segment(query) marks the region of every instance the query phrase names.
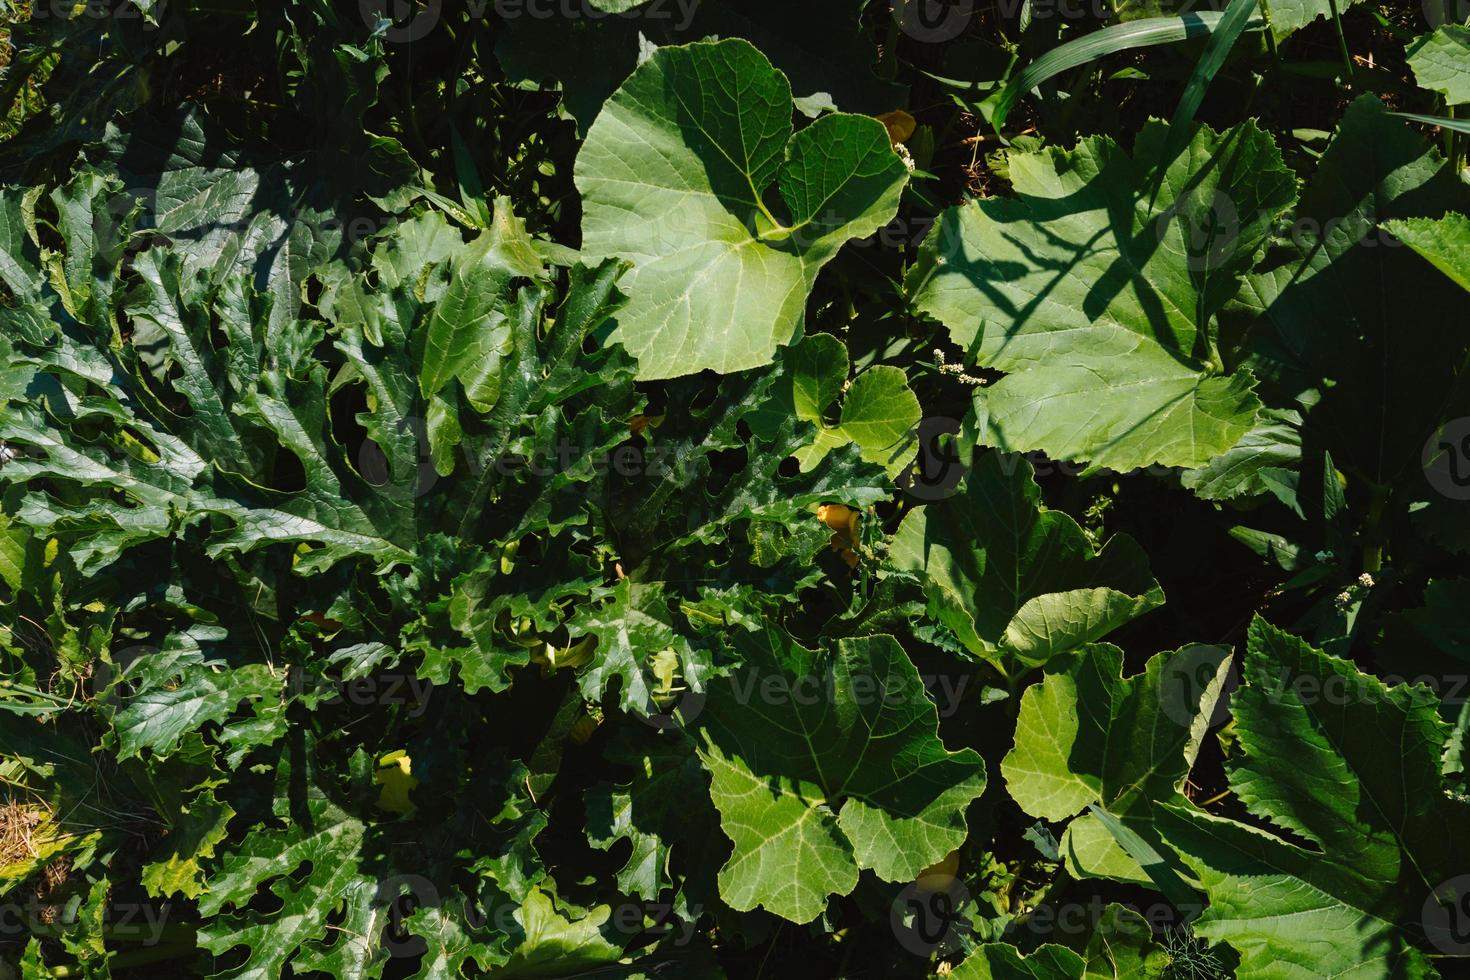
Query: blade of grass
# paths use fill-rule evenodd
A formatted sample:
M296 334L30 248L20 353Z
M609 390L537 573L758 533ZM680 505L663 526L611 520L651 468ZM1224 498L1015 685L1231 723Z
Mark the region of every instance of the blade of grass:
M1153 846L1111 814L1096 805L1090 804L1088 809L1111 834L1119 845L1145 872L1164 896L1191 919L1197 917L1202 905L1197 893Z
M458 203L439 193L427 187L420 186L413 189L422 195L431 203L437 206L452 218L466 228L473 229L480 229L488 226L482 217L467 210Z
M1214 28L1170 122L1171 129L1186 128L1191 124L1207 90L1239 38L1243 34L1256 10L1258 0L1232 0Z
M457 128L451 122L450 134L455 173L461 201L468 213L477 217L481 229L490 227L492 217L482 182L472 156Z
M1470 133L1470 119L1460 119L1399 112L1395 112L1391 115L1428 125L1435 126L1459 133Z
M977 81L947 77L924 70L915 68L917 72L939 83L944 86L966 94L975 95L986 94L994 89L1000 83L997 81Z
M1020 96L1059 74L1121 51L1170 43L1209 34L1217 30L1226 15L1219 12L1202 11L1177 16L1146 18L1104 28L1057 47L1033 61L1009 82L999 98L991 120L995 130L1001 132L1006 119ZM1254 17L1246 24L1245 30L1261 30L1265 24L1264 18Z
M1197 112L1210 85L1249 22L1257 7L1257 0L1231 0L1217 26L1212 32L1171 119L1163 153L1153 187L1152 197L1156 198L1168 166L1189 142L1191 129Z
M1400 26L1380 10L1374 10L1369 12L1381 28L1389 33L1397 40L1406 44L1415 40L1419 35Z

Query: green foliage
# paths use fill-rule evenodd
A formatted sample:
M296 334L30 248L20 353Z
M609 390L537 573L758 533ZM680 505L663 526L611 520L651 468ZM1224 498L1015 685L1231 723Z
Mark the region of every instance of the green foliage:
M1433 33L1420 38L1408 48L1408 61L1421 87L1440 93L1449 105L1458 105L1470 101L1470 69L1466 66L1470 57L1470 29L1454 24L1448 24Z
M1265 830L1179 806L1163 806L1162 832L1197 873L1211 904L1197 925L1200 936L1226 941L1242 954L1240 976L1272 976L1283 961L1304 969L1378 975L1425 975L1433 968L1402 930L1435 929L1434 915L1423 915L1424 904L1437 902L1436 891L1464 865L1457 838L1443 830L1466 819L1464 802L1446 798L1439 764L1446 728L1437 716L1435 698L1425 687L1388 686L1258 619L1252 626L1244 662L1244 683L1233 704L1242 756L1230 769L1230 786L1249 812L1267 825ZM1374 762L1386 743L1396 746L1392 766ZM1348 693L1333 699L1334 688Z
M790 83L750 43L734 40L660 50L634 72L602 109L577 158L577 185L584 199L583 245L589 255L626 257L635 263L626 282L633 299L613 335L639 359L640 378L669 378L707 369L728 373L769 363L775 349L798 333L812 280L845 242L874 233L893 217L907 174L883 127L871 119L832 113L792 136ZM782 206L776 214L766 201L771 183L779 183Z
M400 4L376 1L0 3L0 977L635 977L1376 978L1457 976L1465 969L1470 507L1470 193L1463 168L1469 7L1343 0L980 4L670 0Z
M768 631L742 650L745 671L714 689L700 721L700 758L711 774L710 793L734 849L720 876L721 895L737 910L760 906L799 923L819 916L830 893L845 894L857 885L858 871L868 868L887 881L910 881L965 841L965 806L985 790L985 764L973 750L947 752L935 733L936 710L926 697L918 672L892 637L878 636L839 641L830 662Z
M1212 325L1215 313L1232 298L1275 219L1293 200L1293 181L1270 138L1249 122L1224 135L1202 128L1187 149L1172 160L1162 158L1168 128L1151 122L1141 133L1131 158L1108 139L1085 140L1074 151L1008 152L1006 169L1019 197L971 202L942 215L909 282L921 310L948 326L951 338L984 366L1007 372L1006 378L975 393L980 440L1013 451L1039 451L1125 471L1150 464L1196 467L1234 446L1251 427L1260 405L1249 373L1224 371ZM1147 193L1154 174L1163 171L1158 195ZM1239 218L1219 214L1225 201Z
M971 653L990 660L1008 674L1017 662L1036 665L1106 634L1164 601L1161 589L1148 573L1147 558L1130 538L1121 535L1096 552L1084 532L1069 515L1039 509L1040 491L1025 460L996 453L985 457L967 477L961 494L914 510L906 515L892 541L888 562L894 571L910 573L923 580L930 616L946 626Z

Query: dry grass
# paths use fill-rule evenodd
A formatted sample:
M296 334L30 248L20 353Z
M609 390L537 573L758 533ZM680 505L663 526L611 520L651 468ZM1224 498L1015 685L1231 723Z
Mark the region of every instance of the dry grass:
M0 865L6 865L37 856L39 852L34 844L32 836L37 827L45 821L45 812L39 807L10 799L0 806Z
M10 43L10 31L5 23L18 23L29 19L31 7L30 2L24 2L15 5L15 12L0 22L0 69L4 68L9 64L12 54L12 47Z

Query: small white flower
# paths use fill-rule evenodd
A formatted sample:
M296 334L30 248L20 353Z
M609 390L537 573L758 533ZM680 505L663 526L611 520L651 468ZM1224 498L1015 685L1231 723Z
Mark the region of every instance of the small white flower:
M906 146L901 143L894 144L894 149L908 170L912 172L916 169L916 164L910 152Z
M1357 584L1366 589L1371 588L1376 584L1371 574L1364 572L1358 577Z

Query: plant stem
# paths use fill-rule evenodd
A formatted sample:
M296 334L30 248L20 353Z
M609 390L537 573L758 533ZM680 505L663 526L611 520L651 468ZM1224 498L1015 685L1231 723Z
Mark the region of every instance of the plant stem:
M1259 0L1259 5L1265 24L1264 35L1266 43L1274 64L1279 72L1281 61L1272 26L1268 0Z
M1347 85L1351 88L1355 87L1355 74L1351 56L1347 44L1338 6L1337 0L1329 0L1332 15L1338 38L1345 69Z
M1374 486L1365 533L1365 540L1363 560L1363 571L1371 574L1380 571L1383 559L1384 543L1380 536L1380 528L1389 495L1388 487Z
M900 29L900 21L903 14L903 7L895 8L889 19L888 30L884 45L882 59L875 73L881 78L889 80L896 78L898 65L896 49L898 44Z
M1464 146L1462 135L1450 129L1447 133L1449 141L1449 158L1451 174L1458 179L1462 166L1462 151ZM1446 114L1449 119L1457 119L1457 106L1452 104L1446 106Z
M848 975L848 968L856 946L852 938L854 934L854 930L846 930L839 940L842 950L842 958L836 974L839 977Z

